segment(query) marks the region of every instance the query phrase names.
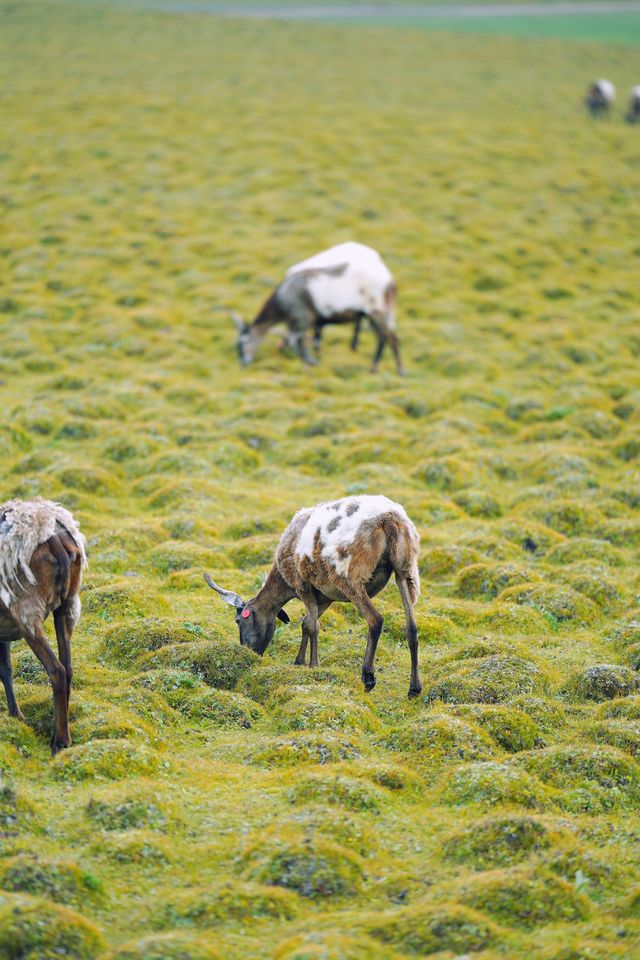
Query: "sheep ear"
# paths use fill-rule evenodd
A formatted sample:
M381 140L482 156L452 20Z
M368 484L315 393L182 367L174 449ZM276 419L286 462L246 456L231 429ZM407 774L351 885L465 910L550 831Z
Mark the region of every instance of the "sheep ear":
M280 609L277 614L277 618L286 624L290 624L290 618L284 609Z
M244 322L237 312L232 312L231 315L233 321L237 329L238 333L243 333L248 329L248 325Z
M204 578L209 587L221 595L226 603L237 608L240 608L244 606L244 602L237 593L220 588L212 579L208 573L204 573Z

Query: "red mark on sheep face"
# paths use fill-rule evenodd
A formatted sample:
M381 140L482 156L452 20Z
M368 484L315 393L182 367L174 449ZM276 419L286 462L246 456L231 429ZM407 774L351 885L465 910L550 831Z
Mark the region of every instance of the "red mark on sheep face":
M249 608L245 608L242 612L241 616L246 619L247 618L251 615L251 611Z

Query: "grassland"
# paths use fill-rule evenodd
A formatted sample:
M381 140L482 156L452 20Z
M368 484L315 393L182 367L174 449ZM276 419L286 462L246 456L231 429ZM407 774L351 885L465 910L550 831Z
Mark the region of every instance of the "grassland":
M351 4L322 2L313 5L319 12L319 20L334 21L345 27L362 24L441 31L521 37L537 37L635 44L640 43L640 13L631 11L596 14L582 13L564 14L552 13L548 15L540 13L526 15L521 12L481 15L473 14L473 3L464 4L470 9L466 15L436 15L428 11L429 4L417 6L414 14L404 10L394 16L394 8L400 5L393 1L378 6L388 8L383 15L376 11L358 11L365 1ZM199 4L190 0L111 0L110 5L132 6L136 9L188 14L214 12L216 4L204 2ZM264 0L239 5L245 10L254 8L259 12L275 5ZM103 0L75 0L79 4L103 6ZM282 10L301 5L298 0L276 5ZM335 16L335 7L348 7L352 14ZM522 6L520 0L513 0L512 7ZM436 5L441 8L449 5L449 0ZM323 18L322 13L325 7L333 7L333 14L328 8ZM550 7L556 1L548 0Z
M17 690L28 726L0 715L0 958L28 958L356 960L477 955L480 960L631 960L640 950L640 695L639 301L640 174L637 130L620 122L589 123L579 104L587 80L604 73L622 88L637 81L635 51L624 47L289 24L242 23L35 2L0 4L0 77L3 101L0 377L2 496L50 495L73 508L87 534L90 562L75 649L71 750L50 761L51 698L46 679L23 644L14 647ZM418 606L424 697L407 702L409 663L395 589L386 592L377 688L365 697L358 681L364 629L353 609L335 607L324 617L318 671L292 668L299 628L281 628L262 662L239 647L231 617L202 582L202 569L246 595L258 587L282 528L298 506L355 491L382 492L403 502L421 531L423 595ZM350 237L380 248L398 278L407 378L368 374L370 340L353 356L345 330L328 333L321 367L309 371L270 338L248 372L236 365L230 309L249 317L293 259Z
M385 17L384 21L374 16L370 22L405 28L412 27L431 31L447 31L480 35L499 35L515 37L535 37L593 41L600 43L640 44L640 13L608 13L600 15L553 15L517 16L505 15L486 17L469 16L461 17L408 17L401 18Z

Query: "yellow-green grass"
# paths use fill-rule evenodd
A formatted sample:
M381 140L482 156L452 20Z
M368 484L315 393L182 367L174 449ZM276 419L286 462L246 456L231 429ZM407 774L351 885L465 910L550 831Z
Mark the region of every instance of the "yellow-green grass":
M142 957L370 958L477 953L482 958L634 957L639 947L637 839L640 786L638 552L640 172L636 129L586 118L579 103L587 78L604 72L621 86L635 80L636 57L627 48L430 35L423 32L223 21L29 2L1 4L0 81L3 93L0 400L3 497L39 494L64 500L82 522L90 559L74 646L73 749L50 761L51 698L46 679L23 643L15 646L16 689L29 726L0 715L0 956ZM231 611L204 585L202 570L246 596L258 588L281 530L297 507L355 491L387 494L403 503L422 533L423 592L418 608L424 698L408 703L409 666L399 600L392 586L379 600L386 622L378 653L378 686L366 697L358 681L365 629L354 609L334 607L323 618L319 671L293 668L302 606L294 602L263 662L239 648ZM352 356L345 329L328 331L320 367L307 370L271 336L248 371L236 364L231 309L249 317L293 260L350 237L380 248L400 288L399 328L409 374L400 381L387 357L378 376L368 373L372 337Z

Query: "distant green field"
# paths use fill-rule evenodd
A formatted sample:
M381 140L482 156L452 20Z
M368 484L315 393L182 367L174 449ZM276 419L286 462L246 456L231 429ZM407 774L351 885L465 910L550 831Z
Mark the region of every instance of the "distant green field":
M608 122L592 122L580 102L591 77L608 75L621 92L638 81L639 53L632 46L349 26L228 20L37 0L0 0L0 498L49 496L71 507L88 539L82 617L75 633L70 749L50 759L51 693L48 680L24 642L13 649L17 696L27 723L9 717L0 690L0 960L532 960L638 960L640 945L640 129L624 124L620 102ZM240 646L232 613L204 583L203 570L246 598L258 592L283 529L298 508L359 493L384 494L402 503L419 530L422 593L416 608L423 694L408 701L409 661L400 598L393 582L375 601L386 620L377 652L378 684L365 695L360 678L366 628L353 606L334 604L321 620L318 670L293 666L304 608L296 599L263 659ZM388 355L372 375L373 338L367 328L355 354L346 328L327 330L319 365L307 369L275 333L264 340L252 367L239 366L232 310L250 319L293 261L349 238L379 248L399 284L398 330L408 374L399 378Z
M404 13L399 17L369 15L335 19L342 25L372 25L467 33L538 37L636 44L640 42L640 12L614 12L609 14L538 15L509 15L437 17ZM112 4L145 10L194 13L213 11L217 4L204 0L106 0ZM330 7L341 6L358 7L366 4L368 0L358 0L354 3L324 0L308 5L300 0L243 0L236 6L245 8L296 7L305 6ZM75 0L76 3L91 6L100 6L102 0ZM432 5L454 5L454 0L433 0ZM401 0L379 4L392 8L400 4ZM507 4L518 6L527 0L506 0ZM467 0L466 5L472 6L483 0ZM326 20L332 20L329 12ZM234 6L229 3L220 6ZM552 5L555 0L547 0Z
M391 18L377 19L373 16L368 22L407 28L412 26L426 30L443 30L463 33L488 34L523 37L538 37L636 44L640 42L640 13L613 13L605 15L510 16L433 18Z

